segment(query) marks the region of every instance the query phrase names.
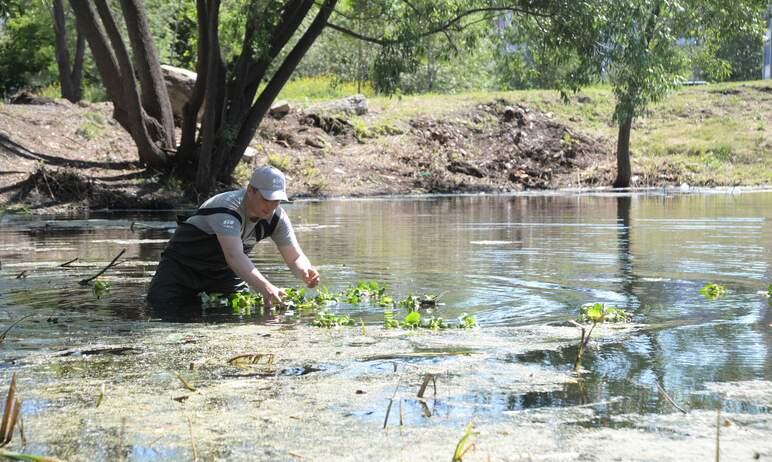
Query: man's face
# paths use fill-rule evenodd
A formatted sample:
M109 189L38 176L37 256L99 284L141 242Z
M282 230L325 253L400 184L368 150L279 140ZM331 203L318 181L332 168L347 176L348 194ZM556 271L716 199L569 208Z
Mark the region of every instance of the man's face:
M248 217L253 218L259 218L267 220L270 220L275 210L278 207L280 200L267 200L263 198L259 191L250 186L247 189L247 198L246 209Z

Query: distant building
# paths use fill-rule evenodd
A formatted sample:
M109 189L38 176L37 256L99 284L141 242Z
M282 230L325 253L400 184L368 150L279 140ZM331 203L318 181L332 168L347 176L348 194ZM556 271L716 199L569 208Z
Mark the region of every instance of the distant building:
M762 77L764 80L768 80L772 79L772 3L770 3L765 17L767 21L767 31L765 39L763 55L763 60Z

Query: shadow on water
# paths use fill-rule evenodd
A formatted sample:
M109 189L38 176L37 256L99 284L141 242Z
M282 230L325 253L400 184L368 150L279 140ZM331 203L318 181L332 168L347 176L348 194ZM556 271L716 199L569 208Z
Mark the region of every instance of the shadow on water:
M604 409L597 414L650 413L662 414L679 412L657 386L656 369L652 362L643 357L630 361L633 356L622 342L603 344L602 350L591 351L583 357L582 370L577 382L566 384L563 389L558 391L528 393L511 398L513 410L522 410L546 407L567 407L585 405L592 405L595 410ZM687 410L711 410L720 408L727 412L739 412L755 414L772 412L772 406L725 398L721 394L709 391L698 385L682 386L667 392L679 406ZM571 371L578 347L572 346L554 350L535 350L507 357L504 361L536 364L567 372ZM628 364L619 368L624 361Z

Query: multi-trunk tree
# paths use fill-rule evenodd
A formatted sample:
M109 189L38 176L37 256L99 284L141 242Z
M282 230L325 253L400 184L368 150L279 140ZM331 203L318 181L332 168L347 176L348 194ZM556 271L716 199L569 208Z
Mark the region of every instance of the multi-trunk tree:
M576 3L570 0L522 0L414 1L367 0L367 11L377 13L370 17L346 15L351 11L362 11L361 0L352 0L338 4L338 0L241 1L243 25L240 48L230 59L223 52L219 0L196 0L197 24L197 80L191 97L184 109L180 142L176 144L172 115L142 0L118 0L128 33L128 45L120 34L107 0L70 0L80 30L86 37L108 94L114 105L114 116L135 140L141 161L156 167L174 168L179 176L193 184L200 194L211 192L217 181L227 182L276 96L289 79L301 59L326 27L356 38L378 44L384 52L377 64L398 67L400 59L410 61L421 38L438 33L451 41L454 33L477 21L490 19L505 12L543 17L570 17L576 13ZM352 21L379 21L381 36L372 37L359 33L363 28L351 27ZM196 122L201 110L201 124Z

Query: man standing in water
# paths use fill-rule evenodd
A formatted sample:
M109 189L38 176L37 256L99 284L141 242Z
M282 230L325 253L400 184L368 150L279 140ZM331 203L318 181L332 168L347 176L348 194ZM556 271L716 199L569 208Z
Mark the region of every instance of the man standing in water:
M214 196L203 203L194 215L180 222L162 255L156 272L150 284L147 297L150 304L158 308L173 308L193 302L199 292L228 294L249 287L262 294L266 306L270 307L275 302L280 302L285 294L260 273L247 255L257 242L271 236L288 268L311 289L319 283L319 274L306 257L296 240L292 226L286 213L279 205L279 201L286 201L285 178L282 172L272 167L260 167L254 171L246 189L226 192Z

